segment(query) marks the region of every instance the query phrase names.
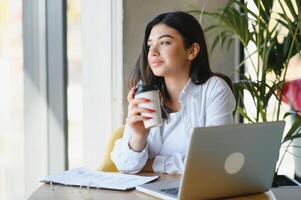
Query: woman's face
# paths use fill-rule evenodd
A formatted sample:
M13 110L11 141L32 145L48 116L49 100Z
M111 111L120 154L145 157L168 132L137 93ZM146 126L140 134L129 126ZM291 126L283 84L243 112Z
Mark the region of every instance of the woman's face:
M176 77L180 75L188 75L189 73L191 62L188 58L187 52L185 48L182 36L174 29L166 25L162 24L158 24L153 27L149 36L147 43L149 52L148 53L148 62L153 72L157 76L166 77Z

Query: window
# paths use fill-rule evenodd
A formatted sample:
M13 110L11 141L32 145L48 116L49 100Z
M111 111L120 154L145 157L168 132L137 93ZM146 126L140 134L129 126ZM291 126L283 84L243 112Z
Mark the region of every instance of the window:
M23 151L24 145L23 118L23 58L22 35L22 0L0 0L0 90L1 94L0 103L0 199L3 200L9 199L11 200L24 199L24 165L23 161L24 157Z
M82 85L82 62L81 57L82 53L81 42L81 0L67 0L67 42L68 64L68 86L67 90L68 96L68 157L69 169L80 166L83 166L83 129L82 125L83 115L83 108Z
M118 0L110 0L102 1L94 0L90 1L68 0L67 16L68 66L69 79L68 88L68 125L69 129L68 134L69 168L75 167L80 165L88 168L95 169L99 166L102 158L109 134L122 123L122 27L122 1Z
M122 18L122 5L120 0L113 0L86 2L78 0L68 0L67 15L65 7L66 1L56 0L46 1L22 0L0 0L0 137L0 200L16 200L26 198L40 185L39 181L41 177L64 170L69 164L69 168L83 166L96 169L101 160L107 137L114 129L121 125L122 113L122 85L122 47L121 32ZM66 141L66 97L68 96L68 103L69 141ZM68 59L69 84L66 92L66 52ZM67 41L68 47L65 46L65 17L67 17ZM81 17L83 8L85 15ZM66 159L67 151L70 159Z

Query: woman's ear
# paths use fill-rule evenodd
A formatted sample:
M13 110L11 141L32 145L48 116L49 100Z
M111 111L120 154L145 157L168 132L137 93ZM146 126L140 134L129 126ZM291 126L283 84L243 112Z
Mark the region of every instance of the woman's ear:
M200 47L198 43L193 43L192 46L186 51L188 52L187 59L190 61L194 60L196 58L200 51Z

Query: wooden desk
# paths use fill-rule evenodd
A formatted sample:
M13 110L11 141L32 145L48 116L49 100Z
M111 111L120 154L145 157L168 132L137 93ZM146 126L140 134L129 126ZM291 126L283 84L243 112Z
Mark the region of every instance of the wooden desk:
M115 200L134 200L138 199L145 200L153 200L157 198L151 196L140 192L135 190L127 191L119 191L100 189L90 189L74 187L58 185L52 185L52 187L48 184L42 184L29 198L28 200L81 200L100 200L104 199ZM277 200L301 200L301 188L285 187L280 188L273 188L272 190ZM244 197L232 198L232 200L261 200L270 199L264 194L255 195L249 196ZM160 174L160 179L172 180L173 179L177 179L180 177L177 175L172 175ZM155 175L153 174L149 174L145 173L145 175Z

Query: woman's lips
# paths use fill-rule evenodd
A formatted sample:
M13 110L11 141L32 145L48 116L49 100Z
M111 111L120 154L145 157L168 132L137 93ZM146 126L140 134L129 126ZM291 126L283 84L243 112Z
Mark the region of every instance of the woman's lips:
M157 67L161 65L163 62L164 61L155 61L151 62L151 64L152 67Z

